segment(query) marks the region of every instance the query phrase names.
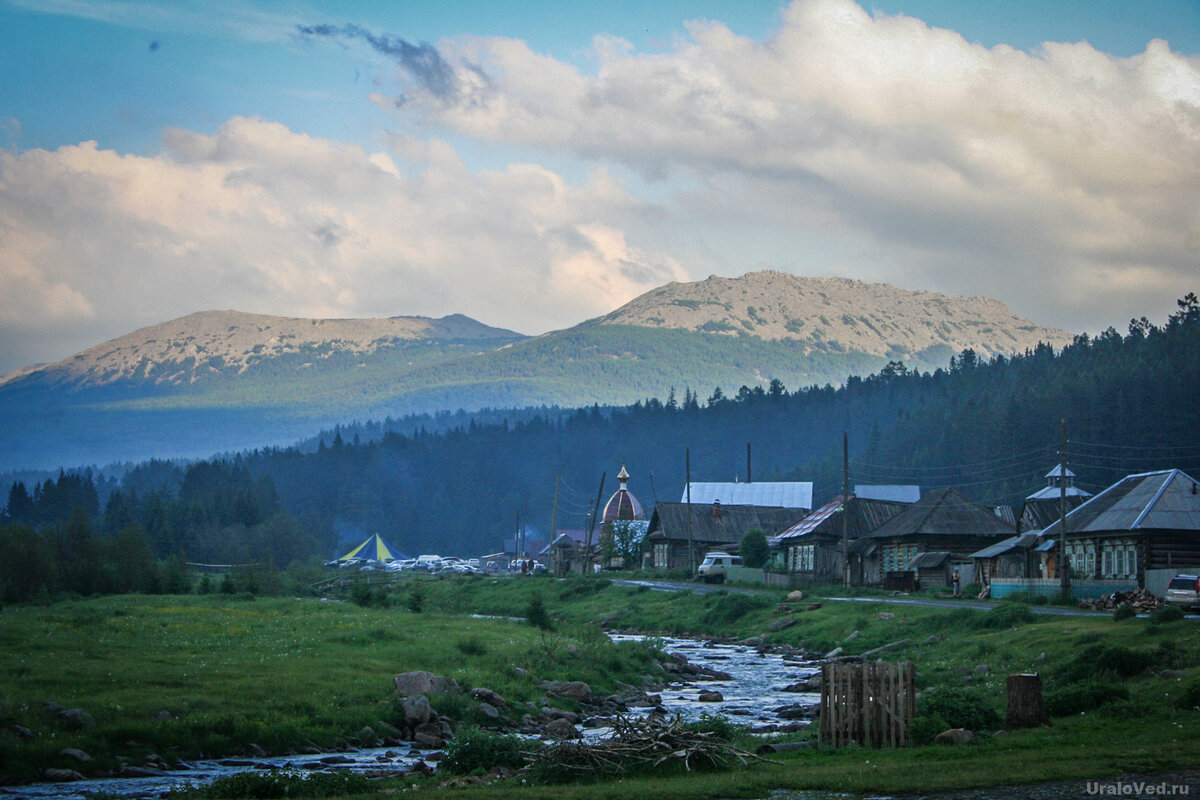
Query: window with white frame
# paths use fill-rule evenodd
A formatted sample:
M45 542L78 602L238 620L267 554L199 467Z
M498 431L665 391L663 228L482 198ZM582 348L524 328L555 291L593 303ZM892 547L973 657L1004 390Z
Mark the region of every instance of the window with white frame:
M1133 578L1137 576L1137 549L1135 543L1127 541L1107 542L1102 547L1102 556L1101 561L1102 573L1105 577L1122 578Z
M653 547L653 558L655 568L669 568L668 560L669 544L663 544L655 544Z

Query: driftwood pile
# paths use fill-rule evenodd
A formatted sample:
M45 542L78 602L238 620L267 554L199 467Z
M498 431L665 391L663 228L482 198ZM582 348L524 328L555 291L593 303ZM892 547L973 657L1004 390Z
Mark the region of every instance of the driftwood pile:
M1112 610L1124 605L1131 605L1137 613L1146 613L1156 610L1164 605L1164 601L1142 587L1127 591L1120 591L1104 595L1097 599L1083 599L1079 601L1079 607L1083 609L1098 610Z
M535 778L551 782L560 782L649 772L658 768L681 766L689 772L696 768L723 767L753 761L769 761L759 756L740 749L714 733L689 728L679 717L666 718L653 715L645 719L618 717L613 720L614 735L595 743L563 742L543 750L527 769Z

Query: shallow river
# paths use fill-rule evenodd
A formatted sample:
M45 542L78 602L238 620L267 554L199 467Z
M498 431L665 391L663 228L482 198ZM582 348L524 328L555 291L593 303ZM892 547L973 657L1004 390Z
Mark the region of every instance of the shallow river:
M664 638L666 651L683 654L692 664L728 673L732 680L673 683L659 693L666 712L694 720L705 713L727 715L736 722L767 731L776 725L807 724L802 721L781 719L773 710L783 706L818 704L819 694L781 692L782 688L817 672L818 667L771 654L762 654L747 646L705 643L697 640ZM402 746L312 755L245 759L239 758L192 762L189 769L168 772L150 777L89 780L66 783L46 783L0 788L0 797L49 798L56 800L84 800L98 791L129 798L156 798L174 788L192 784L202 784L240 771L269 769L324 770L350 770L375 774L404 772L434 752ZM700 702L698 698L701 690L718 691L724 699L716 702ZM587 729L584 734L590 738L605 734L605 729ZM618 641L637 637L614 635Z

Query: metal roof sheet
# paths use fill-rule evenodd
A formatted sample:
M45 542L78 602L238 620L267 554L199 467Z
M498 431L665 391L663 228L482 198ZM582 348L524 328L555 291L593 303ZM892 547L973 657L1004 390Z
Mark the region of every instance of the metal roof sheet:
M694 504L710 504L717 501L725 505L740 505L764 507L812 509L813 482L751 482L747 483L691 482L690 501ZM680 502L686 503L689 498L686 485Z
M916 485L860 485L855 486L854 495L862 499L881 500L911 503L919 501L921 496L920 487Z
M1194 478L1178 470L1168 470L1127 476L1083 504L1067 515L1067 533L1078 533L1143 530L1148 529L1181 530L1200 530L1200 491ZM1058 532L1062 525L1057 521L1046 527L1046 532Z

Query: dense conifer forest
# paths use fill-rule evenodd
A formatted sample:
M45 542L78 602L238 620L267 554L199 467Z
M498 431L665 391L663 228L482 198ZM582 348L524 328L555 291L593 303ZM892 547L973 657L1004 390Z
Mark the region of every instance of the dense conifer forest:
M495 551L522 526L530 539L546 539L558 494L557 527L584 528L598 493L607 498L623 463L631 475L629 487L646 505L680 499L689 462L692 481L806 480L815 482L814 503L823 503L842 488L842 433L849 438L850 483L905 483L928 489L952 485L980 503L1014 503L1045 484L1042 476L1059 461L1061 422L1068 429L1067 459L1083 488L1095 492L1128 473L1171 467L1200 474L1200 302L1190 293L1162 327L1134 319L1124 335L1111 328L1094 338L1082 335L1059 353L1045 345L1017 357L982 360L968 349L954 356L946 369L919 373L896 361L870 377L852 377L843 385L789 389L777 379L766 388L668 388L665 399L654 397L620 408L512 412L512 418L464 419L440 430L421 429L419 417L323 433L316 447L263 450L186 465L152 461L131 469L117 482L100 480L91 472L66 472L31 486L15 482L8 494L0 530L0 589L8 600L28 599L40 592L162 591L170 588L184 562L253 563L279 568L307 559L326 559L377 531L407 553L430 552L468 556Z

